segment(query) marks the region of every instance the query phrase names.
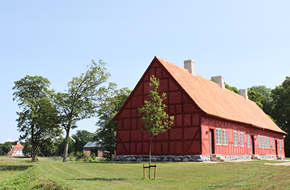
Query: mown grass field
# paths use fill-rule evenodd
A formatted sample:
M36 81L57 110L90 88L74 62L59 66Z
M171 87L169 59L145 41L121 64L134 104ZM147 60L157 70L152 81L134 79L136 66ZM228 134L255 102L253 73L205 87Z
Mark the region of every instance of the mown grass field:
M87 162L71 162L63 163L58 160L41 160L36 163L32 163L24 159L20 159L10 160L0 159L0 166L27 166L29 169L9 170L0 170L0 187L8 187L12 189L11 181L20 180L21 177L29 179L25 187L40 189L49 189L52 184L57 184L56 189L63 189L67 188L74 189L290 189L290 166L282 166L266 165L263 163L277 163L280 161L259 161L237 162L213 163L157 163L158 169L157 180L143 179L142 167L143 163L123 163L101 162L97 163ZM49 184L51 185L43 185L43 183ZM22 183L26 183L25 179Z

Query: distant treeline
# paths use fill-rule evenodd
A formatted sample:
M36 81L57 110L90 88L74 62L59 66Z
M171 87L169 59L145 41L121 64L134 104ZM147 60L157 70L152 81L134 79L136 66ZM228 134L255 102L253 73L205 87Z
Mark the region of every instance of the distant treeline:
M72 135L69 140L69 149L68 147L69 154L75 154L78 152L82 152L83 150L83 146L89 142L94 140L94 133L84 130L78 130L77 133ZM56 139L52 139L50 143L47 143L41 144L38 156L44 156L48 157L53 156L63 156L65 143L65 138L61 137L60 137ZM12 149L12 145L16 145L19 141L15 141L13 142L6 142L2 144L0 142L0 154L1 156L6 155ZM29 141L31 139L27 139L29 140L25 142L20 142L24 147L23 153L26 155L31 155L31 145Z

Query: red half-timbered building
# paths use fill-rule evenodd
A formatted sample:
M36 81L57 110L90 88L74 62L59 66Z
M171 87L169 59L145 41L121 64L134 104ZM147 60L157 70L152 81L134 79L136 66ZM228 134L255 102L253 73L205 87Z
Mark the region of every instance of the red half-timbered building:
M145 133L141 131L142 125L141 119L137 116L137 108L142 106L144 101L148 99L150 76L155 75L160 81L159 91L167 93L167 98L164 102L167 106L166 111L170 116L174 116L174 123L171 128L165 132L154 137L152 141L152 150L153 160L162 161L203 161L210 160L212 155L221 155L227 160L259 158L267 158L284 157L284 136L286 133L279 128L253 101L247 99L247 90L241 90L239 95L229 90L224 87L223 76L216 77L216 83L198 75L195 72L195 63L191 60L186 60L183 68L158 57L155 57L121 109L114 119L118 120L117 129L116 160L146 160L149 150L149 133Z

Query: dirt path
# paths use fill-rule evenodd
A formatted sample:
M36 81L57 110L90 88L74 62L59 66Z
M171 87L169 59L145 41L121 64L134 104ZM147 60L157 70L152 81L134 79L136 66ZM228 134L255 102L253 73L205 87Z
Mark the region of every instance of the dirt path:
M280 165L285 166L290 166L290 162L286 161L285 162L279 163L265 163L265 164L269 165L273 165L282 166Z

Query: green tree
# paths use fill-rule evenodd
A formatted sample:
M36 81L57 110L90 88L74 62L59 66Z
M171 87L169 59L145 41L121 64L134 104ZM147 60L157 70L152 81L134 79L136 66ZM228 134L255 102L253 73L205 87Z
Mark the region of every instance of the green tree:
M145 100L144 105L140 108L138 108L138 116L141 117L142 122L144 127L143 129L140 129L144 132L149 132L150 134L149 158L149 167L151 164L151 148L152 136L155 136L166 131L166 129L170 129L170 126L173 124L174 116L169 116L164 110L167 106L161 102L166 99L166 93L163 93L160 98L158 90L159 84L159 79L156 79L153 74L150 78L150 88L151 88L148 96L149 96L150 101Z
M6 142L3 144L2 144L0 149L2 150L2 155L7 155L7 154L12 148L12 143L8 141Z
M66 138L61 137L57 139L56 139L55 143L54 143L57 148L57 152L56 154L57 156L61 156L63 157L65 145L66 143ZM74 143L71 137L69 137L68 149L68 153L74 153Z
M225 88L234 92L238 94L240 94L239 90L235 87L233 86L229 86L229 85L225 83Z
M271 89L264 86L253 86L250 88L248 88L248 93L249 99L253 101L267 114L272 117L273 112L274 102L272 99L271 94Z
M32 161L35 162L35 157L39 150L40 144L48 141L58 135L61 131L58 126L59 120L58 113L55 107L52 103L53 92L48 89L50 83L49 80L40 76L31 76L27 75L27 76L18 81L14 82L15 86L12 89L16 91L13 93L14 97L13 100L18 102L18 106L23 109L21 112L17 112L18 117L17 122L18 131L21 133L20 140L25 139L31 138L32 152Z
M253 91L258 92L268 98L271 99L271 88L267 88L266 86L262 85L258 86L253 86L249 88L248 87L248 91Z
M109 159L112 160L112 156L114 153L116 149L116 139L117 121L113 121L114 116L117 114L127 99L131 92L132 91L127 88L121 88L123 89L116 90L114 91L113 96L107 97L105 101L101 104L101 108L97 111L98 121L96 125L98 128L95 133L95 140L100 142L98 143L107 150L109 151Z
M81 152L83 151L83 147L90 141L93 141L94 137L94 133L92 133L86 130L77 130L76 134L75 134L71 136L74 141L74 152Z
M41 156L45 156L47 157L52 156L57 154L58 148L56 147L54 142L52 141L54 140L49 140L51 141L46 141L46 142L41 144L40 148L40 152L39 155Z
M285 144L284 143L286 157L290 157L290 135L289 137L290 129L290 77L286 77L286 78L281 85L277 86L276 87L276 88L271 91L271 96L274 102L273 114L273 118L275 119L277 125L282 129L288 133L288 134L284 140Z
M103 98L109 93L111 87L116 84L110 83L108 87L100 86L107 81L110 75L106 70L105 65L106 63L100 60L98 64L93 61L86 72L81 74L80 77L74 77L68 84L68 91L65 93L57 93L57 99L58 109L60 113L62 126L66 133L66 140L63 157L63 162L67 161L69 138L70 130L77 127L76 123L81 120L95 116L98 107Z
M28 138L27 140L26 138L26 142L23 149L23 154L26 155L32 156L32 151L31 138Z
M5 155L5 153L2 149L2 144L0 144L0 156Z
M248 91L248 98L253 101L262 109L263 109L263 103L262 105L263 95L258 92L254 91Z

